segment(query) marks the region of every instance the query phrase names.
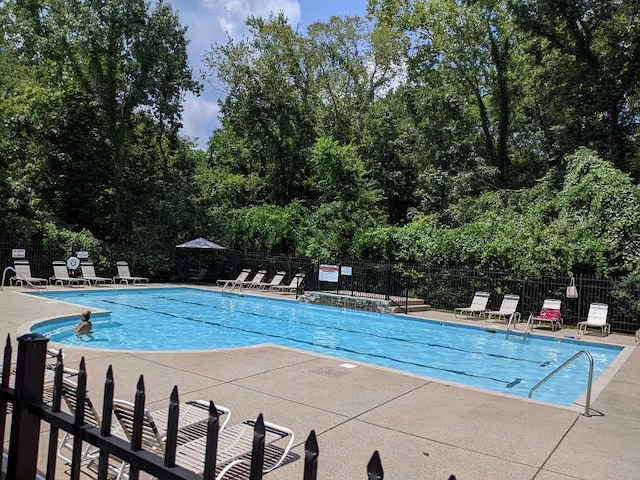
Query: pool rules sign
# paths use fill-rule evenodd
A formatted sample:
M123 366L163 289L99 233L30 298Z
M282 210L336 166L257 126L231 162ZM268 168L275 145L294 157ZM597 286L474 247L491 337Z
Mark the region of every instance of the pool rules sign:
M338 283L339 279L339 275L340 267L336 265L319 265L319 275L318 280L321 281L334 283Z

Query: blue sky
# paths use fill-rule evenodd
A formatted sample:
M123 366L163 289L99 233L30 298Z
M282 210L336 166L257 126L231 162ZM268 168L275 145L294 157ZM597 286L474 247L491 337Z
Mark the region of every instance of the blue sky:
M190 41L188 52L194 75L198 76L202 71L202 56L214 43L224 43L227 34L235 39L240 39L246 32L244 21L249 14L266 17L271 12L283 11L294 29L305 32L308 26L317 21L328 21L332 15L340 16L355 15L364 16L366 12L367 0L164 0L177 11L182 25L188 27L187 36ZM201 146L205 146L213 130L219 125L218 116L218 99L223 93L207 82L203 82L204 88L199 97L189 95L186 99L183 117L184 128L181 133L193 139Z

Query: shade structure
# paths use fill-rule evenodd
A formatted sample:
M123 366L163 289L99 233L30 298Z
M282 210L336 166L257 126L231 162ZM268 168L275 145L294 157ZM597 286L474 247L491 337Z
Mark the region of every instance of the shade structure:
M178 245L177 244L175 248L195 249L199 251L198 260L198 269L202 272L202 252L206 250L213 251L219 250L223 250L225 247L219 245L204 238L201 237Z
M204 238L200 237L190 241L177 245L176 248L181 248L202 249L221 250L225 248L225 247L219 245Z

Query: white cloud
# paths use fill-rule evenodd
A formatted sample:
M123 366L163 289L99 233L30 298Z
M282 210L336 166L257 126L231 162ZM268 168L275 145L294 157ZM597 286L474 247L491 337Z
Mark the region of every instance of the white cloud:
M219 108L217 103L217 99L209 99L189 94L186 98L184 103L183 122L183 127L180 133L195 141L200 147L204 148L218 122Z
M251 15L267 17L272 13L276 14L282 11L289 20L290 25L295 25L300 22L301 14L301 8L298 0L228 0L224 1L216 0L201 0L200 5L201 9L211 15L211 18L217 18L218 32L223 40L227 34L236 41L247 31L244 23L247 17Z

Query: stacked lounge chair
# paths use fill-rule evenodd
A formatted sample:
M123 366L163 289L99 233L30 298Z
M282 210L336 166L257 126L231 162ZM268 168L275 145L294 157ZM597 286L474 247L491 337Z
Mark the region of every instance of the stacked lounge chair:
M294 442L294 432L287 428L273 423L265 422L261 413L255 421L249 420L220 430L218 434L216 464L220 470L215 480L220 480L234 467L241 464L250 465L255 429L258 424L264 425L265 431L264 445L271 445L277 442L288 440L287 445L278 450L282 452L274 458L272 462L263 464L263 473L266 473L278 467L286 458ZM179 447L176 453L176 463L200 475L204 475L204 463L207 450L207 438L203 436Z
M261 282L252 287L261 290L266 290L280 285L285 277L287 273L284 271L278 271L269 282Z
M63 261L55 261L52 262L54 274L49 280L52 284L56 285L65 286L65 284L70 286L75 285L84 286L91 283L87 279L80 277L70 277L69 274L66 263Z
M207 420L209 416L208 402L199 400L188 402L181 406L178 421L178 445L185 444L206 435L207 429ZM159 410L152 412L144 408L142 420L142 448L150 452L163 455L165 451L166 444L168 409ZM135 404L114 398L113 403L113 412L122 430L120 435L130 441L134 436L135 413ZM223 430L230 418L230 410L222 406L216 406L218 415L225 418L219 429ZM123 461L117 469L116 480L127 478L128 465ZM88 464L89 468L93 468L98 460L98 452L95 452Z
M82 278L89 282L89 284L93 283L94 287L101 284L104 285L112 283L112 279L104 277L98 277L96 274L94 264L90 262L83 262L80 266L82 270Z
M78 407L77 384L67 378L63 378L62 385L62 397L70 413L75 416ZM84 423L100 429L102 423L101 418L94 405L87 394L84 395ZM58 443L57 455L63 460L68 463L72 461L71 456L73 452L73 436L66 431ZM97 453L98 449L89 444L83 450L80 458L81 462ZM76 370L64 368L64 372L70 376L74 376L80 373ZM117 435L117 429L112 432Z
M232 288L240 284L246 280L251 273L251 269L243 269L235 279L221 279L217 280L216 284L224 289L227 288Z
M477 291L472 300L471 305L467 307L463 307L455 308L455 316L461 315L469 317L478 316L487 312L487 306L489 299L490 294L487 292L483 292Z
M148 278L144 277L133 276L130 272L128 263L125 261L119 261L116 263L118 274L113 278L113 282L124 283L129 284L130 281L134 285L139 284L148 283Z
M254 276L251 280L246 280L235 284L241 288L247 288L258 287L263 280L267 273L267 270L259 270Z
M190 281L195 281L197 285L198 284L202 281L203 283L207 276L208 270L207 268L201 268L197 274L189 276L187 280Z
M304 281L305 275L304 273L297 273L291 280L289 284L283 285L276 285L270 287L270 291L281 293L295 293L302 285Z

